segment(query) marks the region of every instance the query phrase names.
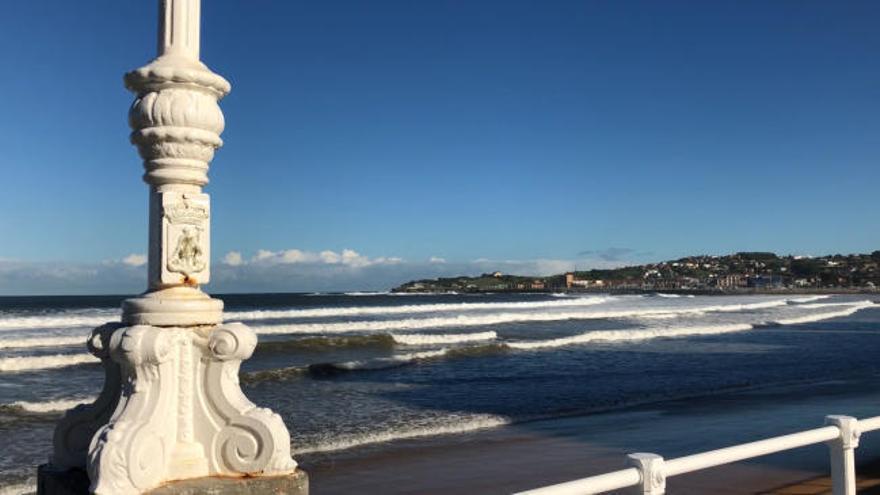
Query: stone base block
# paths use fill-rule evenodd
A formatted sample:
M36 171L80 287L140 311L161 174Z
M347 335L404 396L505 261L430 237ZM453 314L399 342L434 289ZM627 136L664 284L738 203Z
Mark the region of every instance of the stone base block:
M215 477L199 478L169 483L146 493L150 495L303 495L308 495L309 491L308 475L305 471L297 469L293 474L282 476L248 477L235 478Z
M52 466L47 464L43 464L38 467L38 472L37 495L87 495L89 492L90 481L85 470L79 469L61 470Z
M282 476L250 477L233 478L229 477L215 477L199 478L168 483L147 492L151 495L308 495L309 491L308 475L305 471L297 469L293 474ZM38 495L89 495L89 480L85 470L75 469L63 471L55 469L48 465L40 465L38 471Z

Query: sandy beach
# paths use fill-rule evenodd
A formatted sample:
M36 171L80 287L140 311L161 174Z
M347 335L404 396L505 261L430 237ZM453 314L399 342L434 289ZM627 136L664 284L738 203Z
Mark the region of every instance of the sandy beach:
M821 426L825 414L848 414L863 418L880 410L880 394L875 392L880 378L866 377L860 380L824 382L748 390L742 392L636 407L629 410L512 425L464 435L449 436L443 439L401 441L371 453L369 448L356 449L332 460L302 459L312 478L314 494L348 493L467 494L509 493L624 468L626 453L638 451L656 452L669 458ZM822 493L803 487L802 483L829 474L827 447L819 445L670 479L667 491L677 494L718 494L793 493L793 484L804 493ZM866 433L856 454L860 465L875 463L870 471L876 471L876 461L880 460L880 435Z

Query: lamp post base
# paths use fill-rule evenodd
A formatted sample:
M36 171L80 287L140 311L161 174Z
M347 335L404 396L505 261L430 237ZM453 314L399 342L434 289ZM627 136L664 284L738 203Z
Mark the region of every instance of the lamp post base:
M215 299L197 289L189 287L175 287L153 292L149 292L139 297L125 300L122 304L123 314L123 324L131 325L176 326L174 327L216 325L222 323L223 301Z
M290 436L280 416L268 409L257 407L242 394L238 379L240 362L250 357L257 343L256 333L242 323L228 323L219 326L185 327L109 324L95 330L88 346L102 360L106 375L105 387L95 403L76 407L68 412L56 427L51 465L55 473L77 468L87 472L91 491L99 495L124 495L148 492L170 481L217 476L232 478L284 477L295 472L296 464L290 456Z
M168 483L146 493L150 495L259 495L273 493L292 495L309 495L309 482L307 472L298 469L292 473L282 476L244 477L235 478L225 477L213 477L199 478ZM89 495L89 481L87 473L82 469L58 470L47 464L38 467L38 495Z

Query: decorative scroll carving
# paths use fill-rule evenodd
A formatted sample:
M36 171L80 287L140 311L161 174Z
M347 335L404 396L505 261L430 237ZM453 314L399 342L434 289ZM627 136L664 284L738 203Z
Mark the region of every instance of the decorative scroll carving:
M166 423L175 405L172 381L175 377L174 348L176 344L173 331L144 325L117 329L110 338L110 354L120 367L122 382L119 405L109 422L94 435L89 450L87 468L92 484L90 489L93 493L122 495L139 493L159 484L165 479L177 425Z
M238 371L242 360L250 357L257 344L256 334L243 324L232 323L216 327L188 328L165 328L148 326L108 327L103 336L104 355L112 357L119 369L118 405L103 427L93 429L86 464L94 493L120 495L140 493L170 479L216 475L245 475L282 474L291 472L297 467L290 455L290 436L280 416L268 409L257 407L245 397L239 386Z
M53 452L50 460L54 466L64 469L85 467L90 442L95 433L108 421L117 405L120 392L120 372L118 364L110 359L109 350L111 333L120 327L121 323L109 323L95 329L88 340L87 345L91 353L100 358L105 372L105 381L101 392L93 404L81 404L67 411L56 426L53 437Z
M205 375L205 394L214 411L225 424L214 436L210 444L210 453L213 469L220 474L242 473L253 474L289 472L297 467L290 455L290 439L289 434L280 416L268 409L258 408L246 398L240 389L237 376L241 361L250 357L256 345L257 339L254 331L240 323L230 323L216 328L212 333L208 342L208 348L215 359L207 363Z

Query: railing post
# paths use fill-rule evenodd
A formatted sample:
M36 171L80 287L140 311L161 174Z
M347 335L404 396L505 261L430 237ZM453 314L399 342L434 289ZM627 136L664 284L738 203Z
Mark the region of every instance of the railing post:
M636 492L640 495L665 495L666 479L664 461L663 457L650 453L634 453L628 455L628 461L630 465L635 467L640 471L641 477L641 484L637 487Z
M849 416L831 415L825 417L825 424L839 427L840 434L837 439L827 442L830 448L833 495L856 495L856 482L854 451L859 445L860 432L857 419Z

